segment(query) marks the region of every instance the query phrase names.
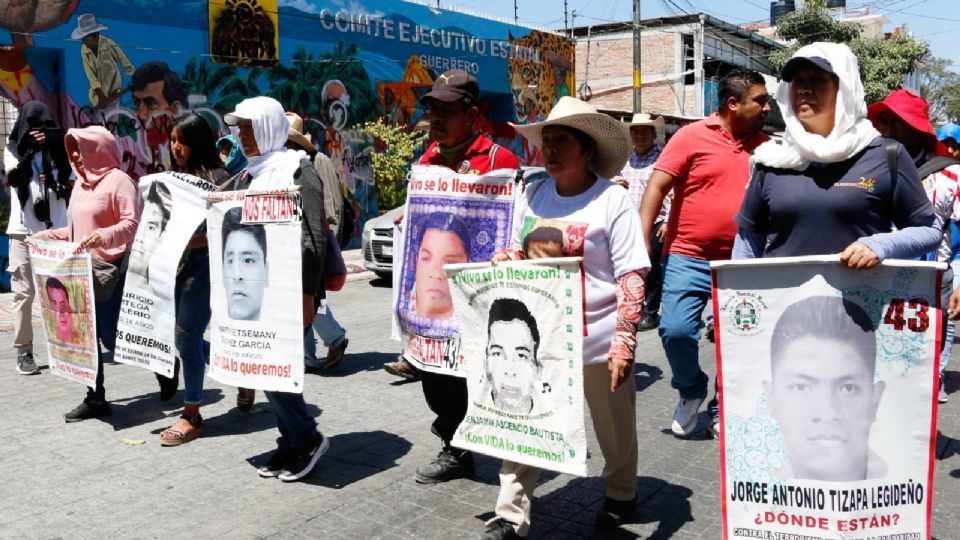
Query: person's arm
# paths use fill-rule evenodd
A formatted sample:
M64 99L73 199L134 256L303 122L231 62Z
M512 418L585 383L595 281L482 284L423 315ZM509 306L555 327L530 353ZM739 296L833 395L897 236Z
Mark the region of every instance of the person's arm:
M89 83L88 97L92 104L98 104L98 96L103 94L102 85L95 70L96 55L89 50L85 45L81 45L81 59L84 71Z
M631 374L630 367L634 363L636 344L636 336L643 310L644 294L644 280L640 271L631 271L618 278L616 286L617 310L616 325L613 338L610 345L608 355L608 368L611 379L611 392L615 391Z
M142 199L133 180L122 172L116 171L107 174L111 176L122 174L122 178L117 178L113 181L112 208L115 215L119 217L115 224L97 229L92 232L84 239L75 238L82 246L92 248L100 247L111 248L131 243L135 237L142 209ZM105 182L111 179L105 178L100 181ZM99 236L99 242L93 238Z
M841 255L842 260L855 257L857 253L868 260L861 263L856 268L867 268L887 259L911 259L934 250L939 246L943 236L941 228L934 224L927 226L916 226L885 233L879 233L866 237L861 238L845 250ZM872 252L873 257L863 249L864 248ZM868 264L874 257L876 262ZM856 245L862 243L862 247Z
M640 224L645 238L648 237L659 214L663 204L664 199L677 183L676 177L658 169L655 169L651 176L640 202Z
M19 163L19 159L16 153L15 146L9 143L4 147L3 158L4 172L8 175L12 170L16 168Z
M847 267L860 269L870 268L889 258L911 259L925 254L936 249L942 239L942 230L936 223L933 207L925 192L916 168L909 154L901 145L899 149L897 178L891 181L891 198L892 220L898 231L879 233L860 238L841 252L841 260Z
M741 227L738 231L734 241L731 259L736 260L741 259L762 258L764 253L766 238L765 234L747 230Z
M109 42L112 48L113 53L119 62L123 70L128 76L132 76L135 71L135 67L127 57L120 47L116 43L111 40ZM101 40L104 38L101 35Z
M300 194L303 208L302 227L302 246L303 250L302 267L302 273L303 295L313 297L322 295L323 280L328 226L324 210L323 199L323 186L313 167L309 162L305 162L299 169L295 177L295 184L301 186Z

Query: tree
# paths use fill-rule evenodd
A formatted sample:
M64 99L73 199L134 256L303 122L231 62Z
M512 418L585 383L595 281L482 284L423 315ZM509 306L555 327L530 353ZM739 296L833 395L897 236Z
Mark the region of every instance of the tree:
M378 199L381 210L388 210L400 206L406 200L406 177L413 156L426 140L429 133L416 130L410 130L407 126L388 123L382 117L373 122L367 122L361 126L360 131L375 138L375 150L371 157L371 166L375 177Z
M858 58L861 78L864 84L866 101L869 103L883 99L890 91L902 87L905 76L915 70L921 60L929 55L929 46L926 42L915 39L904 31L897 32L889 38L873 38L865 39L860 37L861 26L856 23L836 20L831 17L822 0L808 0L803 8L782 18L778 23L777 31L781 38L788 41L790 45L773 53L770 58L773 67L778 70L801 46L820 41L827 41L847 44Z
M930 104L929 110L931 118L935 123L960 120L960 74L951 70L952 63L947 59L930 56L921 61L918 71L920 78L921 93Z

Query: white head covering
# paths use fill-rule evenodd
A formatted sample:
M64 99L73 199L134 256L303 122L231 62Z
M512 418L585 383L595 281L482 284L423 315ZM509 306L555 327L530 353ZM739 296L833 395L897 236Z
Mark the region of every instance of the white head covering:
M782 143L770 141L757 148L752 161L771 167L801 170L805 170L811 162L832 163L846 160L857 154L880 135L867 118L867 109L856 57L846 45L834 43L818 42L800 48L791 58L815 58L827 60L839 80L834 129L827 137L805 131L790 104L790 83L783 81L779 84L775 97L780 107L787 127Z
M260 156L246 156L249 162L246 168L252 177L251 183L256 182L254 189L280 188L293 184L293 176L300 164L301 160L307 157L306 152L286 149L284 145L288 138L289 122L280 103L273 98L261 96L240 101L234 112L224 115L224 121L230 126L236 125L238 119L250 119L256 142L260 152Z

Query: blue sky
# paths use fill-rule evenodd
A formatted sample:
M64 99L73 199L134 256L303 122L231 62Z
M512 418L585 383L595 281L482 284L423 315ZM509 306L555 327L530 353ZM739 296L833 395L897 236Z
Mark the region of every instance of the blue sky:
M960 71L960 49L957 45L957 35L960 31L960 11L957 0L847 0L848 8L870 7L871 12L885 15L890 21L887 31L904 23L917 38L929 41L934 55L950 59L954 70ZM673 15L682 12L704 12L731 23L738 25L769 18L770 0L641 0L641 18L652 18ZM568 0L568 9L577 11L576 26L582 26L613 21L626 21L632 18L632 0ZM563 28L563 0L517 0L519 21L551 28ZM514 20L514 0L440 0L440 7L456 7ZM431 0L430 5L436 5L436 0Z

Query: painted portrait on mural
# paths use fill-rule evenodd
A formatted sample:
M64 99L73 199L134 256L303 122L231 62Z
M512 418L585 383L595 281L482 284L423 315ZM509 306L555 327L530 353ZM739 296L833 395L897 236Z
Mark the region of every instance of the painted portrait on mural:
M6 0L2 0L0 4L0 27L10 31L12 40L15 48L25 48L34 45L31 33L46 30L64 23L70 18L77 6L79 0Z

